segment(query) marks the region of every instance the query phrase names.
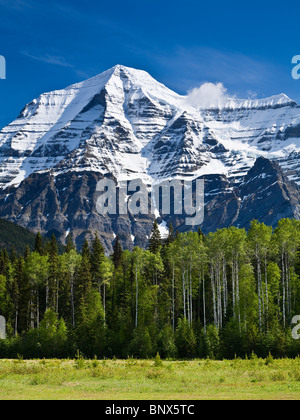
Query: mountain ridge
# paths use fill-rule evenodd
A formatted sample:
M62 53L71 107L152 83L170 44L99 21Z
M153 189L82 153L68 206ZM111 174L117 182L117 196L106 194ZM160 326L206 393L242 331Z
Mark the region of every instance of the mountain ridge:
M79 245L85 233L92 235L97 229L103 236L107 249L111 248L111 243L117 234L123 235L126 246L145 243L149 237L153 220L152 216L135 219L129 216L108 222L106 218L99 218L95 212L95 195L92 190L100 178L109 177L117 181L127 181L139 178L148 186L159 180L178 178L183 179L206 178L206 219L203 228L207 230L236 223L247 226L252 212L256 214L253 201L246 192L245 181L253 169L263 171L262 158L270 161L269 176L261 179L265 186L265 196L260 199L264 206L260 220L275 224L278 217L267 214L267 203L271 201L282 216L299 217L300 153L300 108L293 100L282 94L263 99L242 100L226 97L217 108L201 108L201 104L189 103L189 95L179 95L155 80L147 72L118 65L103 73L80 83L71 85L65 89L45 93L25 106L18 118L0 131L0 216L34 230L43 232L56 231L63 241L67 232L72 232ZM260 186L253 179L250 183L253 197L259 198ZM174 225L184 229L181 218L175 218ZM215 182L217 201L213 196L211 187ZM267 182L273 180L273 188L269 189ZM69 200L76 204L70 209ZM285 186L278 189L279 181ZM120 220L126 227L120 227ZM286 211L280 210L280 204Z
M254 164L255 158L262 154L266 157L275 158L281 152L285 164L292 151L300 152L300 145L287 145L290 150L281 143L275 145L275 150L271 150L269 138L280 140L280 135L287 140L299 135L300 113L298 105L284 94L261 100L245 100L229 99L232 106L210 109L202 109L188 104L187 96L178 95L154 79L146 72L117 65L111 69L86 81L71 85L65 89L45 93L27 105L16 120L0 131L0 186L16 185L32 172L47 170L56 166L69 159L70 166L74 166L74 153L78 152L79 158L76 162L84 155L90 156L90 168L103 173L112 171L117 178L127 172L130 179L132 172L149 182L156 177L180 175L198 176L207 173L228 173L237 154L241 162L241 168L246 162L248 170ZM291 125L277 120L285 117L284 110L293 110L291 118L297 118L298 124ZM253 111L251 115L261 111L258 117L262 120L257 128L257 116L248 128L244 120L249 120L249 112ZM178 165L167 170L177 156L167 157L174 152L174 147L181 147L180 155L177 159ZM216 149L210 150L207 145L213 140L223 152L215 159L214 153ZM104 157L101 148L109 143L110 150L115 153L110 157ZM273 112L269 117L272 121L265 121L264 111ZM254 135L260 144L249 144ZM196 164L200 152L203 157L200 166ZM131 158L134 153L138 161L132 166ZM191 161L191 167L186 166L184 161ZM190 146L186 151L185 142ZM220 163L216 169L216 159ZM195 167L200 170L195 175ZM273 135L275 124L277 128Z

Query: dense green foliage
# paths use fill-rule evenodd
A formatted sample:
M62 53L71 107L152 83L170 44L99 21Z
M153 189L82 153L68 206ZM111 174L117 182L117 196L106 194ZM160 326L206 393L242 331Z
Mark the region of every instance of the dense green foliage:
M9 338L0 342L0 357L16 357L19 353L25 357L73 357L78 351L88 357L113 357L126 358L130 356L142 358L153 357L158 353L164 358L229 358L250 356L253 352L265 358L270 353L276 357L289 356L294 357L300 354L300 342L291 337L291 321L294 315L300 314L300 221L283 219L275 230L254 220L248 233L242 229L231 227L204 236L201 231L176 234L171 226L169 238L162 240L155 222L148 250L136 248L131 252L123 250L117 237L115 242L113 256L106 256L97 234L90 245L85 241L82 251L78 254L69 237L65 253L59 255L55 237L45 246L39 234L36 238L33 253L28 248L23 256L3 250L0 254L0 313L6 317Z
M3 219L0 219L0 249L5 249L10 252L13 250L19 254L23 254L27 247L31 250L35 248L36 235L30 231L18 225ZM60 253L64 252L65 248L62 244L58 243L58 249ZM49 241L50 239L44 238L45 241ZM41 239L43 237L40 235Z
M28 245L32 250L34 245L35 239L35 234L22 227L3 219L0 219L0 248L5 248L9 250L15 249L19 253L23 253Z

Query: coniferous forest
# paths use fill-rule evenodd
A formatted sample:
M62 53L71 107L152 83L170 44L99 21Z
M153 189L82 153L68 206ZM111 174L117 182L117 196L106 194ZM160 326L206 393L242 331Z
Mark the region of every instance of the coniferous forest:
M130 357L149 358L159 353L162 358L221 358L250 357L253 352L264 358L270 353L275 357L294 357L300 354L300 340L293 340L291 322L294 315L300 315L300 220L282 219L275 230L254 220L249 231L232 227L205 235L201 232L177 233L170 225L168 238L162 240L156 220L147 250L136 248L132 251L123 250L118 237L115 241L113 255L107 256L97 234L90 245L86 240L80 253L75 248L69 236L64 253L59 252L55 236L45 245L40 234L36 236L33 252L28 246L23 256L3 249L0 254L0 312L7 320L7 340L0 340L0 357L13 358L20 356L27 358L73 357L79 354L89 357L124 358Z

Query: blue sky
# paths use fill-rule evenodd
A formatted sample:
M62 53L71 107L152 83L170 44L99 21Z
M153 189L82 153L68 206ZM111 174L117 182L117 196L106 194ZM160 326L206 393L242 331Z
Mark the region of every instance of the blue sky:
M291 79L292 57L300 53L299 19L300 13L299 1L259 1L243 2L239 1L163 0L115 0L111 1L75 0L64 0L47 2L43 0L0 0L0 55L5 56L7 63L7 80L0 80L0 128L15 119L24 105L43 92L62 88L95 75L117 64L121 64L146 70L158 80L179 93L183 93L206 82L222 82L230 93L242 97L263 97L283 92L300 102L300 81Z

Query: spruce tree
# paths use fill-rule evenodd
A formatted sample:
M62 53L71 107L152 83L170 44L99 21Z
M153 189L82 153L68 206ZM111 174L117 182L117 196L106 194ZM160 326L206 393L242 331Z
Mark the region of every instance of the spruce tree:
M12 264L14 264L18 257L17 253L14 247L13 247L11 251L10 258Z
M176 239L175 232L174 228L172 223L171 222L169 226L169 230L168 237L165 239L164 244L166 246L167 246L172 243Z
M113 256L112 256L115 269L117 269L120 267L121 263L122 255L123 251L122 246L119 239L119 236L117 236L113 248Z
M76 325L80 328L86 321L87 301L92 289L92 279L91 270L90 257L89 246L87 240L85 240L82 250L82 256L80 265L77 274L75 285L75 303L76 311L75 309L76 321Z
M31 253L30 249L28 245L27 244L25 250L24 254L24 258L26 261L28 257L29 257Z
M148 246L148 250L153 253L159 253L162 245L162 241L161 236L159 229L157 220L155 219L152 230L151 235Z
M92 245L91 255L90 257L91 267L91 271L94 285L99 287L99 281L101 264L103 261L105 256L103 247L97 233L96 233L93 240Z
M82 247L81 252L82 257L85 256L89 259L90 257L90 249L89 244L86 238Z
M20 312L22 312L22 308L20 303L21 297L20 292L23 287L23 273L24 261L22 257L14 259L13 266L13 276L11 288L11 293L12 299L14 306L14 332L16 337L20 329L19 324Z
M56 238L53 233L51 240L47 246L48 250L48 258L49 268L48 281L46 287L46 307L51 309L55 312L57 310L58 296L58 285L57 281L58 273L58 250Z
M66 253L70 253L71 250L75 250L76 248L73 242L73 239L71 234L69 234L67 238L66 251Z
M203 232L202 231L201 227L199 225L198 232L199 238L200 236L203 240L205 237L205 236Z
M38 232L35 239L34 250L36 252L42 255L44 254L43 239L40 233L41 232Z
M0 275L6 276L8 279L9 275L9 270L10 262L8 253L6 249L4 248L0 253Z

